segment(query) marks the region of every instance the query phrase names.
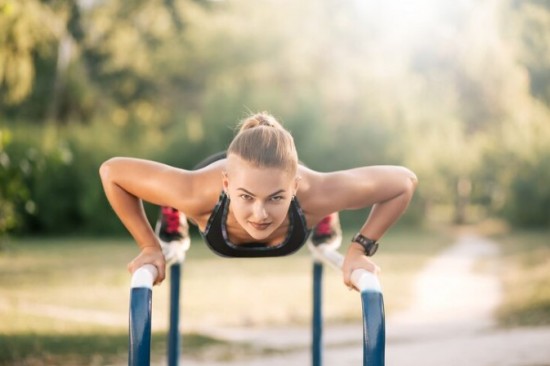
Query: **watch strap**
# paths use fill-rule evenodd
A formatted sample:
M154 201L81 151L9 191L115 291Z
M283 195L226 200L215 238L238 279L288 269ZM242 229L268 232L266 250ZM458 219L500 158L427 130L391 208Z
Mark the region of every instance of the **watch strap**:
M366 237L359 233L358 233L352 238L352 242L356 242L362 246L365 252L365 255L369 256L373 256L375 254L379 247L379 243L375 240Z

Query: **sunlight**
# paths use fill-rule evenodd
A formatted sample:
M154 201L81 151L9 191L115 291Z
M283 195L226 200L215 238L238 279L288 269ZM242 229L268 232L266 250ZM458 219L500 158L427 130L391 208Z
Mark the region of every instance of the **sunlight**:
M471 10L472 0L449 1L441 0L410 0L406 1L392 0L381 1L369 0L356 0L355 4L366 24L378 33L383 40L404 45L421 41L426 37L432 36L434 32L443 32L448 31L464 12Z

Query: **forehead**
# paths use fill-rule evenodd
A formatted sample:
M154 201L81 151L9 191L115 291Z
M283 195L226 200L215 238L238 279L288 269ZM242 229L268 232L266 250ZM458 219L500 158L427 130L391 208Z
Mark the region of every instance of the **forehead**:
M281 189L287 189L294 181L294 176L289 172L281 168L267 167L258 167L251 164L237 155L232 154L227 157L227 173L230 183L236 188L243 188L248 190L253 193L271 193Z

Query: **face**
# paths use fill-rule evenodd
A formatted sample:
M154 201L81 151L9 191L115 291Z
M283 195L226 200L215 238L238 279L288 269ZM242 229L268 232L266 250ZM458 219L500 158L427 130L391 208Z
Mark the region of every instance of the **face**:
M235 218L239 225L243 227L253 238L259 241L266 238L285 221L292 197L296 194L298 181L295 175L291 174L280 168L260 168L252 165L235 154L227 156L227 169L223 177L223 183L224 189L231 201L230 206L230 212Z

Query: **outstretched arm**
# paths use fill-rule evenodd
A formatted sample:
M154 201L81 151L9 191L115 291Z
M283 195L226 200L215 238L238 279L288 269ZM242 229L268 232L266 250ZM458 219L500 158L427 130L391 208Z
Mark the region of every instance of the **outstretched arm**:
M327 194L326 198L335 203L337 210L356 209L372 206L370 213L365 223L358 232L369 239L379 240L384 234L399 218L405 211L412 197L417 184L417 176L407 168L395 166L373 166L326 174L322 185ZM365 254L364 248L360 244L352 242L348 249L343 266L344 281L347 286L351 287L350 277L353 270L361 267L375 273L380 270Z
M104 162L100 168L100 175L106 196L112 207L124 225L128 230L142 252L133 261L129 263L128 268L131 273L144 264L151 263L157 267L159 274L155 282L157 284L163 281L165 277L165 263L161 248L157 238L147 219L143 208L142 199L157 205L176 206L186 206L181 197L181 190L189 192L192 188L192 180L187 172L162 164L150 161L130 158L114 158Z

